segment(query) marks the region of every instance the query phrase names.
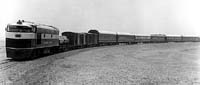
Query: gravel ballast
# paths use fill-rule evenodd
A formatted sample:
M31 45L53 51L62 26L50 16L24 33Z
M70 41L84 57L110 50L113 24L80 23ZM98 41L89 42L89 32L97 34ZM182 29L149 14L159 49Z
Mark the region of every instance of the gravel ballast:
M27 85L27 84L34 85L94 85L200 85L200 79L199 81L200 73L200 43L162 43L160 44L148 44L126 45L108 46L80 49L57 54L33 60L27 61L15 61L4 63L0 64L0 84Z

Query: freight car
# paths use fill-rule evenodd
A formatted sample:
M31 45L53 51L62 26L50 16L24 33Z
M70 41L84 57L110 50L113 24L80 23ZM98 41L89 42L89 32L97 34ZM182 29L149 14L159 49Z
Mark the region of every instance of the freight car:
M79 36L81 36L81 35L77 33L73 32L64 32L63 31L62 36L67 36L70 42L69 43L69 48L71 49L81 47L83 43L79 41L83 40L83 38Z
M47 54L52 53L58 49L59 45L59 40L58 38L59 34L59 30L56 28L52 26L42 24L38 24L31 22L21 20L23 21L20 21L20 20L16 23L12 24L8 24L6 28L6 47L7 57L14 59L18 59L31 58L37 57L39 55L43 54Z
M82 33L68 32L64 32L63 31L62 36L64 36L68 37L69 41L70 41L68 45L69 50L70 49L81 48L91 46L96 46L98 42L97 39L97 37L98 39L97 34L87 33Z
M85 40L86 38L85 43L86 41L86 47L88 47L97 46L98 44L98 35L93 33L84 33L86 34L85 38L86 36Z

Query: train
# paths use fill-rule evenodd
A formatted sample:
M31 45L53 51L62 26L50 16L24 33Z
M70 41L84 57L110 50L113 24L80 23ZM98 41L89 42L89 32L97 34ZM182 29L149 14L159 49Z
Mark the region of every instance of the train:
M49 25L41 24L33 22L21 20L20 20L15 23L9 24L8 24L5 30L6 30L6 51L7 57L15 60L30 59L34 59L42 55L48 54L52 54L65 51L72 49L91 47L98 46L113 45L117 45L122 43L127 44L148 43L157 43L178 42L200 42L200 37L182 36L169 36L162 34L143 35L126 34L120 33L109 33L101 31L94 29L92 29L87 32L83 32L81 33L68 31L62 32L60 36L59 33L59 29L53 26Z

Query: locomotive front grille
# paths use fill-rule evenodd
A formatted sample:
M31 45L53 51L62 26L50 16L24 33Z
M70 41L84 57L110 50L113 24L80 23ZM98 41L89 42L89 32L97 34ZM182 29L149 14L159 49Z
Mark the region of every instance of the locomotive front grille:
M12 39L6 38L6 47L19 48L30 48L31 46L31 40L33 39Z

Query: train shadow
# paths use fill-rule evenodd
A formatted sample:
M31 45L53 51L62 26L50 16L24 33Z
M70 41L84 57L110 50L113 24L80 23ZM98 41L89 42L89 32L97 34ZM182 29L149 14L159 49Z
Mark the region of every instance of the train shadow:
M34 60L35 59L6 59L6 61L13 62L22 62Z
M38 56L33 58L29 58L17 59L6 59L7 61L12 62L23 62L36 60L42 58L47 57L55 54L47 54L45 55L38 55Z
M93 49L97 49L100 47L89 47L85 48L78 48L68 49L64 51L60 51L55 53L46 54L38 55L37 57L31 58L16 59L6 59L7 61L14 62L23 62L37 60L42 58L49 57L53 55L61 54L62 53L66 53L67 51L67 55L65 56L64 57L72 56L73 55L83 52ZM59 56L54 56L55 59L57 59L64 58ZM107 46L103 46L101 47L105 47Z
M121 46L119 45L105 45L101 46L92 46L88 47L74 48L68 49L63 51L59 51L54 53L47 54L37 55L37 57L31 58L33 57L29 58L17 59L11 59L11 58L6 60L9 60L7 61L14 62L14 61L17 62L23 62L36 60L47 57L54 55L60 54L63 53L67 52L66 56L63 56L66 57L67 57L78 54L82 52L88 51L92 49L92 50L101 48L105 48L113 46ZM57 56L54 56L56 60L57 59L62 59L64 57Z

